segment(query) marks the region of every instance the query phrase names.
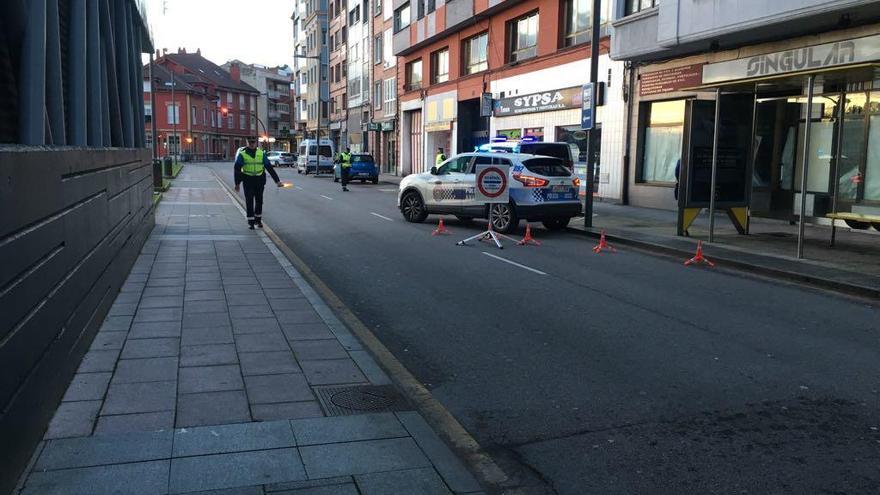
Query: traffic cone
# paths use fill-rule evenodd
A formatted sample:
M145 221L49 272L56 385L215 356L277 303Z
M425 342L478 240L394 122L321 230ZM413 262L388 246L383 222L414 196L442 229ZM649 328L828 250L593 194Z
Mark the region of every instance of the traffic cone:
M703 256L702 241L698 241L698 245L696 251L695 256L688 260L684 262L685 267L692 264L698 264L703 263L708 265L714 268L715 264Z
M518 245L530 245L528 244L539 246L542 244L533 238L531 232L531 228L529 222L527 224L525 235L523 239L517 242Z
M437 228L432 232L432 236L440 235L442 234L446 235L450 234L450 232L445 226L442 218L440 218L439 221Z
M612 252L616 253L616 249L612 246L607 243L605 231L603 230L600 237L599 244L593 248L594 253L598 254L604 249L610 250Z

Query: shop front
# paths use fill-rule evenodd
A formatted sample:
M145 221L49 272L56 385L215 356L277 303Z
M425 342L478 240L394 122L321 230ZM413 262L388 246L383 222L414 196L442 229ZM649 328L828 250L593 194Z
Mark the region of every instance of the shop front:
M696 57L658 67L647 67L639 74L639 101L635 109L635 165L632 176L631 204L684 210L712 206L721 209L742 209L740 231L747 233L747 215L794 221L803 220L826 225L836 220L861 228L860 222L846 220L847 214L875 216L880 214L880 30L874 27L828 34L826 43L794 40L743 49L736 58L719 55ZM688 219L680 217L680 231L687 229Z
M425 120L424 124L425 138L426 163L434 167L438 151L441 147L448 158L457 152L456 142L453 138L456 132L457 102L457 90L427 96L425 103Z

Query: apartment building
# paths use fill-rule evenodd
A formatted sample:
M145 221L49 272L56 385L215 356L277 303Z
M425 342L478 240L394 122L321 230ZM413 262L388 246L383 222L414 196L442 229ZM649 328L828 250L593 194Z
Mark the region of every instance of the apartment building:
M347 2L343 0L329 0L329 38L330 76L329 92L330 96L330 137L337 149L343 149L348 143L348 77L347 51L348 29Z
M802 212L814 222L827 222L826 214L844 212L880 214L880 73L876 69L880 56L880 2L873 0L743 0L735 3L721 0L618 0L615 6L612 57L632 62L631 120L625 137L627 150L625 199L631 204L670 209L697 209L708 205L713 151L717 151L716 208L746 210L749 215L794 220ZM716 103L720 103L717 150L713 145Z
M369 1L364 0L349 0L347 4L347 19L348 35L347 50L348 116L347 120L348 136L348 144L354 152L370 152L366 139L367 125L370 121L372 113L370 79L371 81L372 21Z
M240 79L259 91L259 95L256 101L256 114L258 134L261 140L268 140L270 149L290 150L290 120L291 108L290 88L292 80L292 70L289 66L277 67L267 67L256 64L248 64L238 60L228 62L221 67L228 71L237 71L240 75Z
M588 148L587 134L580 129L581 87L590 80L591 0L537 0L492 2L477 0L445 2L441 0L395 0L393 14L393 51L398 57L398 86L400 94L401 172L406 173L424 171L430 167L437 149L442 147L447 154L468 151L498 135L516 139L527 136L540 140L567 142L578 149L579 168L585 166ZM598 80L605 82L605 104L598 109L594 151L598 157L599 195L612 199L619 198L625 117L623 95L623 64L610 59L607 25L602 26ZM482 95L487 94L486 104L491 106L491 116L481 116ZM610 3L603 3L603 18L609 18Z
M156 139L160 155L188 155L194 157L228 158L233 156L238 148L243 146L247 137L257 134L256 101L259 91L241 80L240 72L235 67L229 72L202 56L200 50L190 54L183 47L176 53L158 54L154 63L153 80L149 82L146 66L143 71L150 85L145 85L144 95L146 114L145 130L149 140ZM156 109L150 105L150 90L156 93ZM152 136L151 123L152 118L157 122L157 136Z
M305 45L306 64L305 77L306 83L305 100L307 116L306 123L306 133L311 137L317 136L319 132L321 137L328 136L330 90L328 82L329 61L328 38L328 6L329 0L306 0L305 5L304 21Z
M307 105L307 70L308 60L300 57L306 55L306 43L305 22L306 0L296 0L291 18L294 50L293 71L292 78L293 82L291 122L291 133L294 137L296 148L298 148L298 144L305 132L308 118Z
M397 58L393 53L393 2L389 0L373 0L370 16L372 20L372 37L371 80L372 118L367 126L369 148L382 172L394 174L398 172L398 165L397 102Z

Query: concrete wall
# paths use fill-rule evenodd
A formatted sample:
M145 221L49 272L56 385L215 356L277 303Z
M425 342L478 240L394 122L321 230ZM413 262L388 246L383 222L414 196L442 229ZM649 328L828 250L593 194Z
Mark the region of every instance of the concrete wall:
M149 149L26 148L10 146L0 148L0 257L0 412L0 493L9 493L46 428L70 380L103 321L153 225L152 178Z

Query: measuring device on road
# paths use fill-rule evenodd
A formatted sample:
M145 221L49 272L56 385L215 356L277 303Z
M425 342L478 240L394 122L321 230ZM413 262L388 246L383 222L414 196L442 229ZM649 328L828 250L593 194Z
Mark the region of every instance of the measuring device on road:
M490 165L476 165L476 178L475 197L476 201L488 204L488 230L460 241L456 244L461 246L476 240L485 241L492 240L498 249L503 249L502 238L515 243L519 241L493 230L493 205L509 203L509 165L492 164Z

